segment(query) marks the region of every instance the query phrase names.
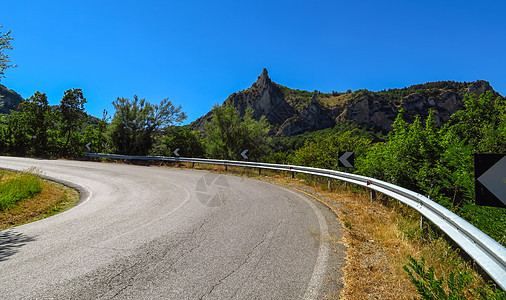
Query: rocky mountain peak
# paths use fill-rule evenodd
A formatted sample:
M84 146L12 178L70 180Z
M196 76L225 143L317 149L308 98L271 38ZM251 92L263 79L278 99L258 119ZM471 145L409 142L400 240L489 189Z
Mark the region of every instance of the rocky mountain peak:
M487 91L493 91L493 89L488 81L483 80L479 80L474 82L473 82L469 85L468 90L468 94L474 94L479 95L484 93Z
M311 104L318 103L317 97L317 93L316 90L313 94L310 102Z
M267 87L271 84L271 80L268 75L268 72L266 68L264 68L261 74L258 78L255 84L257 87L263 89Z

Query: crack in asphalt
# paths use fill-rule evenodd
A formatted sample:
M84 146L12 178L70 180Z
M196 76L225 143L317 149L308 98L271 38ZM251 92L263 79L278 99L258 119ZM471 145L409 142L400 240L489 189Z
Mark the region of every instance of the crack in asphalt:
M187 251L183 251L183 252L178 258L174 260L171 264L167 265L167 268L170 268L176 275L177 273L177 268L174 266L178 263L185 257L190 254L196 249L198 248L200 244L198 243L194 237L197 231L198 232L203 228L207 221L205 218L202 223L198 226L194 227L194 228L190 233L186 234L188 238L189 237L193 237L191 240L185 240L183 237L178 245L182 245L184 250L185 246L186 246L190 249ZM169 252L174 249L169 249L164 253L163 258L165 258ZM161 262L162 264L163 259L162 259L155 265L158 266ZM192 244L196 244L197 245L192 245Z
M177 259L166 266L175 272L176 270L173 266L179 262L179 261L198 247L198 245L194 246L189 246L195 239L188 240L189 237L194 237L196 233L202 229L206 223L206 219L204 219L199 226L195 226L192 231L186 233L180 238L178 243L176 243L164 249L162 255L158 255L155 253L151 254L146 257L140 259L130 266L123 269L109 279L106 285L110 288L99 297L102 298L119 286L112 285L113 280L134 269L140 265L141 267L138 271L128 276L125 280L127 283L122 285L116 293L107 299L111 299L115 298L125 291L129 287L133 286L134 278L150 267L150 264L144 263L148 260L157 260L158 262L154 264L154 268L158 267L162 263L169 253L173 253L173 250L182 246L184 249L187 244L190 248L190 251L185 252Z
M224 281L235 273L250 260L251 256L256 249L268 239L269 235L275 231L275 230L286 220L282 219L274 226L263 234L261 239L247 254L246 252L246 257L239 265L226 275L220 279L218 281L215 285L212 286L208 292L199 298L201 300L211 295L215 289L217 287L223 283ZM234 296L237 292L238 290L237 288L234 294Z

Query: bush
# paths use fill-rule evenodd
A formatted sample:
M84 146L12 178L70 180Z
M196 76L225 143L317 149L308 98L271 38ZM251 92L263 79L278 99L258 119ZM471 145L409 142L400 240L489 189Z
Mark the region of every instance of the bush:
M293 164L297 165L328 169L336 170L343 169L338 167L339 163L338 158L339 160L338 152L351 151L355 152L355 157L361 156L369 146L370 140L360 137L355 130L339 133L331 134L325 137L316 137L314 141L307 141L304 146L296 151L293 157Z

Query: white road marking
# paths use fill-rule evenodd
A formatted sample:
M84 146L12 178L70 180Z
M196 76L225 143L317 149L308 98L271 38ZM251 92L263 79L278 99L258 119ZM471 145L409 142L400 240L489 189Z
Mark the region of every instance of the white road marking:
M305 293L302 299L306 300L317 299L319 295L326 271L329 249L328 239L329 237L328 226L326 222L325 218L317 206L305 197L294 191L284 188L286 190L296 195L303 200L311 207L315 214L318 220L320 229L320 241L319 249L313 272Z

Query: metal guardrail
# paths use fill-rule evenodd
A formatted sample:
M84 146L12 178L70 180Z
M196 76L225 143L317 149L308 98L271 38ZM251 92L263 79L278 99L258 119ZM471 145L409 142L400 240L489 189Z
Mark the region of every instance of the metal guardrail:
M246 167L293 172L315 175L357 184L387 195L408 205L414 209L437 226L466 252L502 289L506 291L506 248L468 222L442 206L422 195L401 187L376 179L348 173L331 170L291 165L286 165L239 161L176 157L152 156L134 156L110 154L85 153L86 156L119 159L148 160L161 161L184 162Z

